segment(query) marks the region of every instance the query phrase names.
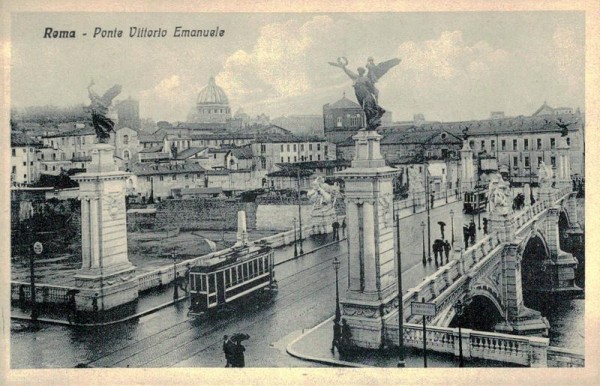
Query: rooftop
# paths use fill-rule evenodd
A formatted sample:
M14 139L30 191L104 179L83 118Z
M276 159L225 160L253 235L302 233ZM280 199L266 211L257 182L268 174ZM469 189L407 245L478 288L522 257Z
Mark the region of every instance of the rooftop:
M204 168L197 164L181 164L175 165L164 163L135 163L129 166L129 171L137 176L161 175L168 174L175 174L196 173L205 172Z
M29 146L38 147L42 147L43 144L28 135L24 133L18 132L11 132L11 147L22 147Z

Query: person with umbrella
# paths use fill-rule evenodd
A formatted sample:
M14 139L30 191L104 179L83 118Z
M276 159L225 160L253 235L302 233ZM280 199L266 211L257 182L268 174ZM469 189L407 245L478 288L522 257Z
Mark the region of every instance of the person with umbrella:
M229 339L228 335L224 335L223 342L223 351L225 356L226 362L226 366L224 367L233 367L232 361L231 358L231 354L233 350L234 342Z
M245 367L245 358L244 354L245 348L241 342L250 338L250 336L246 334L241 333L237 333L231 336L231 341L235 343L232 345L232 349L230 353L230 360L232 367Z

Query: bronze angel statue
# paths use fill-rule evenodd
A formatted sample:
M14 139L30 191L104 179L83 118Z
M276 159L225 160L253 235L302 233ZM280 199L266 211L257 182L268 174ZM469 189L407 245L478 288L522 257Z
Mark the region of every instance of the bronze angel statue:
M93 79L88 87L88 92L91 104L88 108L92 115L92 120L99 143L107 143L110 136L110 132L114 130L114 122L106 116L113 99L121 92L121 85L115 85L105 92L104 95L100 96L91 89L94 84Z
M378 98L379 92L374 84L393 67L400 63L400 59L396 58L376 64L372 57L367 58L367 66L368 74L364 67L357 68L358 75L347 68L348 60L344 57L337 58L337 63L332 62L328 62L330 65L341 68L354 82L353 86L357 100L365 113L367 120L367 130L376 130L381 124L381 118L386 111L378 103Z

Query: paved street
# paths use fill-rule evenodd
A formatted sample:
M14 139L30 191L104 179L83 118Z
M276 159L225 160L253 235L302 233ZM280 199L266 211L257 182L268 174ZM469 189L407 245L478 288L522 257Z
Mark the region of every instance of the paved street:
M342 263L340 270L340 293L344 296L347 267L346 242L342 241L277 266L276 273L279 283L279 292L271 302L255 302L240 309L224 312L209 320L187 317L187 305L182 303L171 306L136 320L107 328L72 330L64 326L47 325L39 332L13 332L11 340L12 348L12 366L16 368L31 367L72 367L79 363L86 363L99 367L164 367L168 366L189 367L220 367L224 365L221 345L222 335L238 332L248 333L252 338L247 342L246 365L250 367L306 367L308 363L295 359L285 353L285 346L305 329L311 328L331 316L335 308L335 276L332 264L334 256L338 256ZM410 226L403 233L403 281L406 289L416 285L422 278L435 270L435 264L422 265L422 240L420 230L416 235ZM450 207L459 207L460 203L432 209L432 222L449 216ZM276 260L283 261L293 256L293 246L277 250ZM316 245L315 241L308 241L304 243L305 250L312 250ZM332 240L324 239L316 242L326 244Z

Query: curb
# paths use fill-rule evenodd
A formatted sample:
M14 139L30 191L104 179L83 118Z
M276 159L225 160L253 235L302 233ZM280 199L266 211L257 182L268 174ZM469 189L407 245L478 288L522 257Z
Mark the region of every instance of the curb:
M332 316L317 325L304 334L295 339L286 346L286 351L289 355L298 359L322 364L329 365L337 367L360 368L372 368L372 366L363 365L352 362L344 361L335 359L321 358L316 357L299 353L298 351L294 350L293 346L298 342L303 339L308 335L312 333L317 329L334 319L334 316Z
M327 244L325 244L314 249L299 255L295 257L292 257L274 264L274 266L277 266L282 264L288 262L295 260L301 257L319 250L340 242L347 239L344 237L339 240L331 242Z
M133 319L141 317L157 311L179 302L186 299L190 296L185 296L172 301L164 303L146 310L124 318L117 320L108 322L98 323L70 323L67 321L55 319L43 318L37 318L37 321L45 323L70 326L83 327L106 326L124 322ZM32 320L30 316L11 315L11 319L31 321Z

